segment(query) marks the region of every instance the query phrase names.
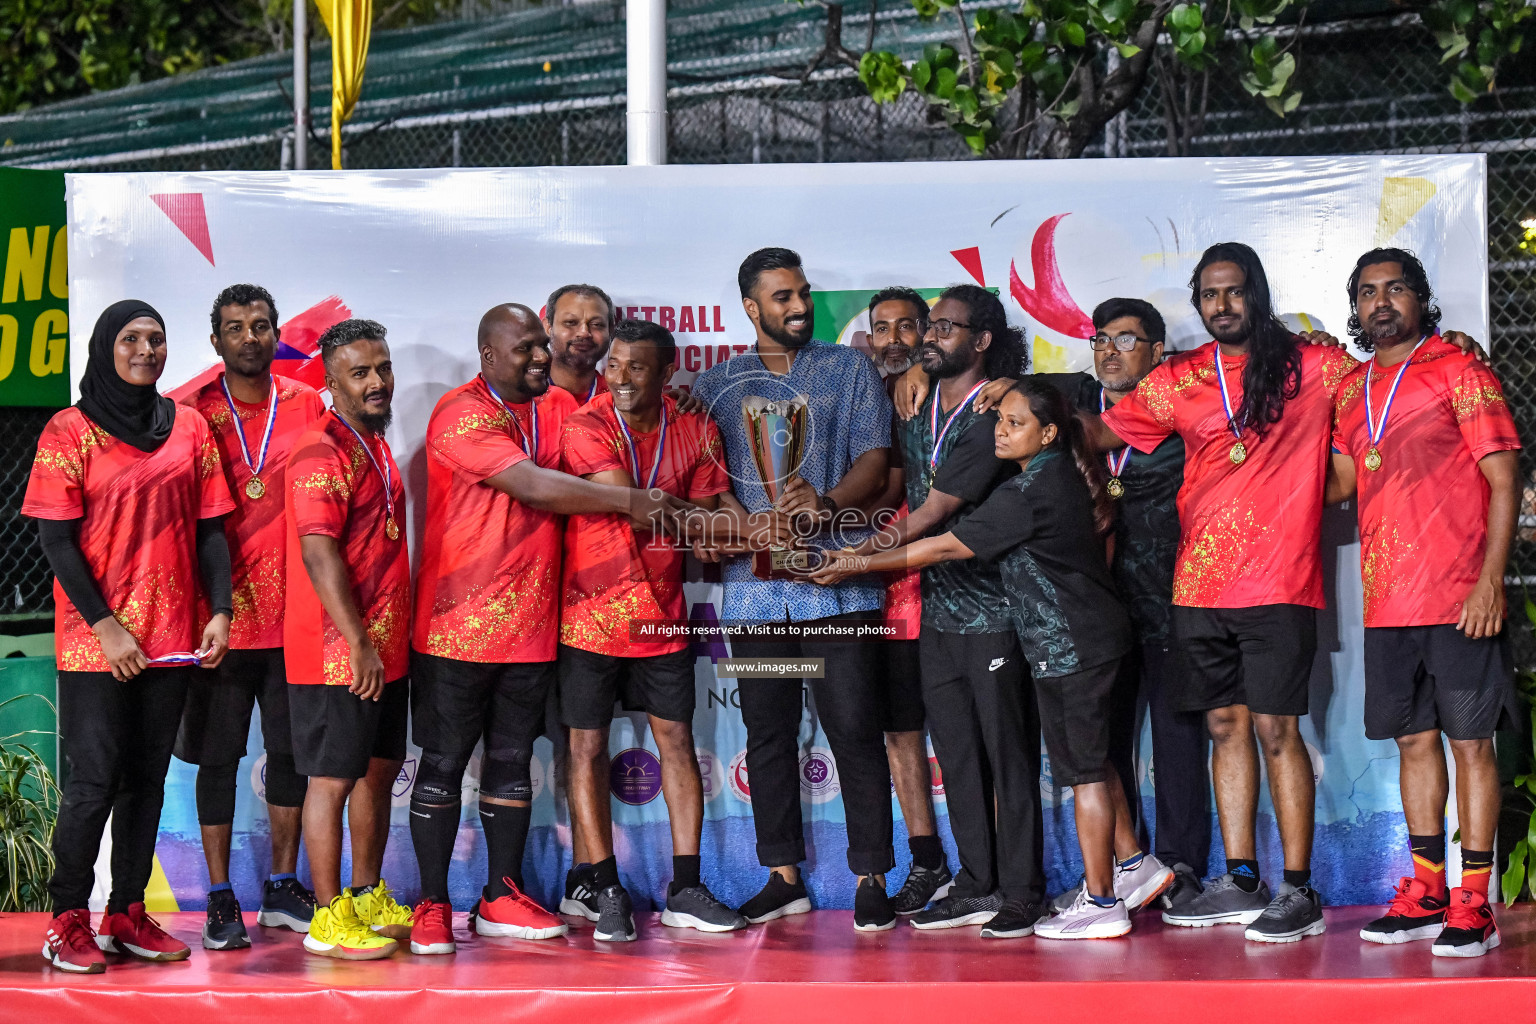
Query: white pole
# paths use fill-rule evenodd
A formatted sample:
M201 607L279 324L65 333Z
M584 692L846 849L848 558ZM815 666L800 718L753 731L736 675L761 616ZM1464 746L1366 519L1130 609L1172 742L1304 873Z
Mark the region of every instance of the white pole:
M627 162L631 165L658 165L667 163L666 28L666 0L626 0L627 24Z
M293 92L294 116L293 167L297 170L307 169L308 60L307 45L307 0L293 0Z

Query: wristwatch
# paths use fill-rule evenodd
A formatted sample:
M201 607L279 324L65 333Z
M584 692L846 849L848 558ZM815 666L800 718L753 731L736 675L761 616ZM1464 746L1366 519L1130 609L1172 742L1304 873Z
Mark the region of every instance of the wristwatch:
M836 500L829 495L820 495L820 502L821 508L830 515L836 515L839 510Z

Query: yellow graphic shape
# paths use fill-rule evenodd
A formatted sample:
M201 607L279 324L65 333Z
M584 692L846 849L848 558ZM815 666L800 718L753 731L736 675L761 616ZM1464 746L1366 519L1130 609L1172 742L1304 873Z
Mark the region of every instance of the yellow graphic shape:
M1420 177L1386 177L1383 182L1375 244L1379 246L1389 241L1436 193L1436 186L1430 180Z
M1053 344L1037 334L1033 340L1033 347L1031 363L1031 371L1037 373L1064 373L1071 372L1067 348Z
M153 861L152 874L146 889L145 898L145 910L151 913L176 912L180 909L158 856Z

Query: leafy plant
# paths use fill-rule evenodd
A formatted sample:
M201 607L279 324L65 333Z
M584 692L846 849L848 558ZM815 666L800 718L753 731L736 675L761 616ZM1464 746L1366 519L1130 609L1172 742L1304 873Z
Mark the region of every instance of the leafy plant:
M49 898L46 886L54 866L51 846L60 800L59 789L43 758L28 744L15 742L19 737L42 733L37 729L0 738L0 912L36 911L48 909ZM36 694L22 694L0 703L0 710L16 700L31 698L47 701Z
M1510 852L1507 868L1500 881L1505 904L1511 904L1517 899L1528 880L1536 881L1536 670L1526 669L1517 674L1517 687L1530 715L1531 734L1527 741L1530 747L1527 751L1527 772L1516 777L1513 781L1514 788L1531 806L1525 837L1517 841ZM1536 634L1536 602L1527 594L1523 603L1527 629Z

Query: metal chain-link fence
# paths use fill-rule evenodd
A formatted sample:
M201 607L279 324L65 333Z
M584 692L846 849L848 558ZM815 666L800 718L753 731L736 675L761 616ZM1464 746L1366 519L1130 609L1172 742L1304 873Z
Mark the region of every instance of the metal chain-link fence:
M36 523L21 515L21 507L39 436L54 411L49 409L0 408L0 581L5 581L0 596L0 620L44 612L52 608L51 576L38 543Z

